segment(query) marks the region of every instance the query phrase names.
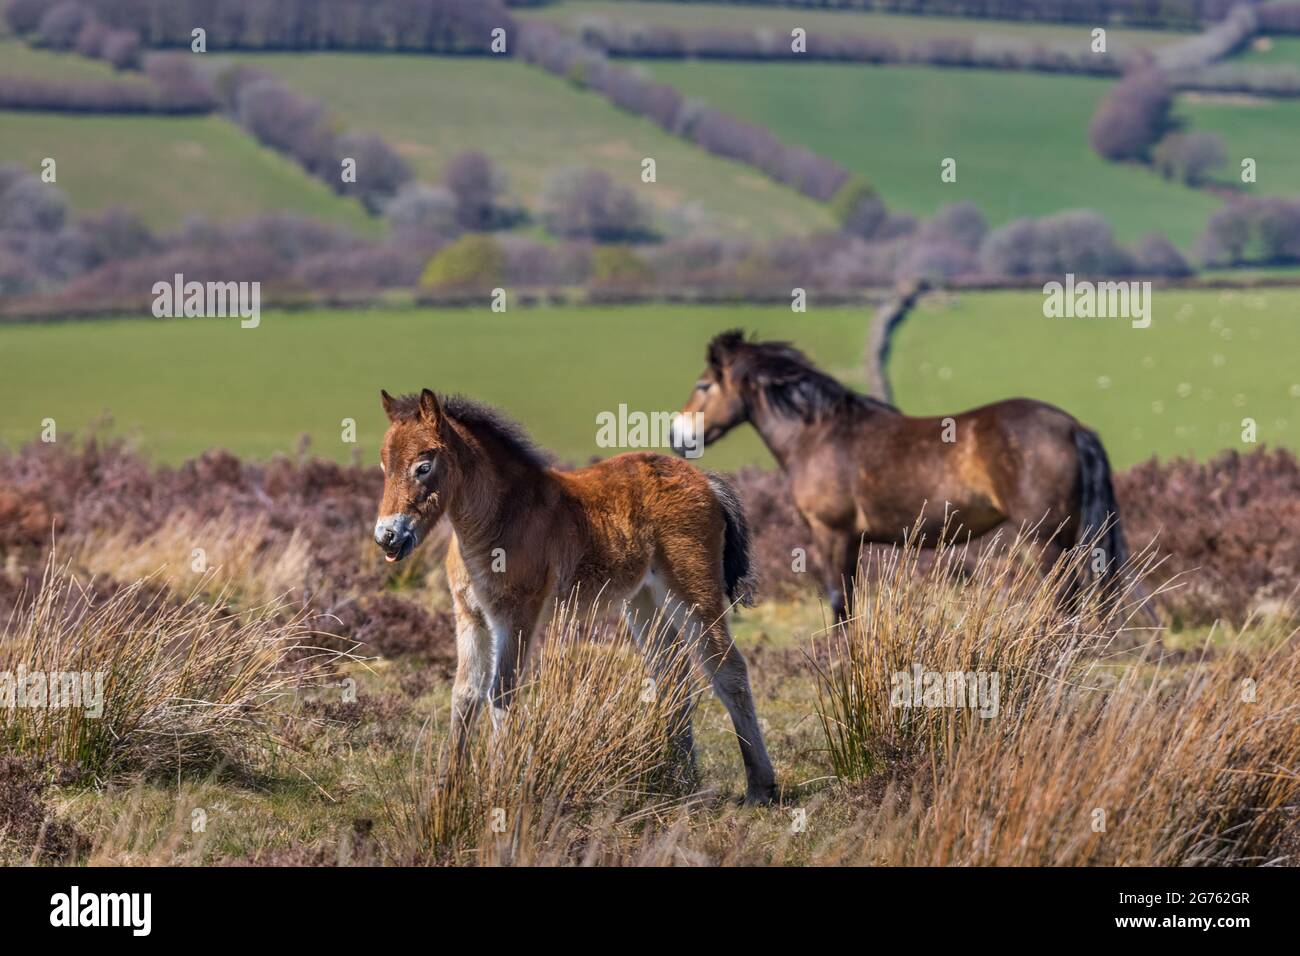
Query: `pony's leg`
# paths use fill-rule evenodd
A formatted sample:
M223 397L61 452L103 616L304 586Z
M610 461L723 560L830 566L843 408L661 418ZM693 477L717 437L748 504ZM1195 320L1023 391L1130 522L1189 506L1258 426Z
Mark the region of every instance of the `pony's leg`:
M692 723L694 699L690 691L686 656L674 652L682 640L681 626L685 615L666 604L666 594L646 585L628 600L625 615L634 640L649 665L658 692L678 702L670 719L669 738L674 758L684 785L693 786L697 778Z
M538 628L542 607L546 602L542 596L528 598L505 614L489 617L496 654L496 666L492 689L492 716L494 732L500 731L517 689L533 638Z
M745 659L731 637L725 618L726 603L715 575L705 567L695 567L689 558L681 556L665 579L670 591L669 600L677 596L689 610L683 630L683 637L695 650L701 667L732 720L745 769L747 782L746 803L767 805L777 798L776 780L757 717Z
M477 718L492 682L494 667L494 652L492 634L471 590L468 577L453 538L447 561L447 573L451 587L456 628L457 670L452 692L451 729L453 756L457 759L465 755Z
M815 544L822 558L825 587L832 606L835 625L847 621L849 601L856 579L861 543L858 535L812 522L811 527Z
M734 643L725 620L719 615L707 629L700 645L701 665L710 679L715 692L726 708L732 720L745 768L747 783L746 804L769 804L778 797L775 773L768 755L756 713L745 659Z

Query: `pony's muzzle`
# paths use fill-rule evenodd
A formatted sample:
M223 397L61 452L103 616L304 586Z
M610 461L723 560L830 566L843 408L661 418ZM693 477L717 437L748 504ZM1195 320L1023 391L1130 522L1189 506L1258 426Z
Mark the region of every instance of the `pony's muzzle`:
M410 554L414 549L417 539L411 519L402 513L379 518L376 523L374 537L376 544L384 551L386 560L392 562L401 560Z

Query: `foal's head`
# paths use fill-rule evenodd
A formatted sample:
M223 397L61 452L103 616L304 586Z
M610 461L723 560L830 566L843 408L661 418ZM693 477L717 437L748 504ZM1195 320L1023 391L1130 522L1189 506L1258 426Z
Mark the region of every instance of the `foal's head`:
M381 450L381 465L386 479L374 537L389 562L398 561L408 556L440 518L457 488L460 476L455 449L458 445L458 437L448 421L440 400L430 389L424 389L419 395L394 399L385 391L381 391L382 404L390 422Z
M707 366L698 378L691 395L673 424L673 447L680 454L697 447L701 439L706 446L748 419L748 408L736 360L740 352L747 347L743 333L734 329L720 334L709 344L707 355Z

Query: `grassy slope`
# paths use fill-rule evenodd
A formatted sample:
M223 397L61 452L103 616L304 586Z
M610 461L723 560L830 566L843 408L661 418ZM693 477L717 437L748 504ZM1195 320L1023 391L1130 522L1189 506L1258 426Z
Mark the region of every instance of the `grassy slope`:
M1228 146L1228 161L1220 171L1220 178L1248 191L1269 194L1300 193L1300 165L1295 160L1300 147L1300 100L1185 94L1179 98L1175 115L1184 121L1190 130L1217 133ZM1257 165L1257 183L1244 185L1240 180L1241 160L1246 157L1254 158Z
M1 160L37 167L45 156L58 160L59 184L79 211L93 211L117 203L140 213L152 227L173 227L193 213L227 221L272 211L292 212L376 234L381 228L356 201L340 198L289 160L258 145L236 126L216 117L93 116L0 111L0 140L6 147ZM32 49L15 40L0 40L0 72L49 78L143 83L139 75L117 73L104 63L74 55Z
M0 74L12 74L39 77L54 80L86 80L117 81L127 83L146 83L141 73L117 72L105 62L71 54L31 48L18 39L2 38L0 42Z
M0 440L14 444L35 438L43 418L55 417L62 435L82 429L104 412L153 454L172 462L217 445L257 457L292 449L299 435L310 433L317 453L343 460L354 452L373 460L384 423L375 393L427 386L469 394L499 404L524 422L539 441L573 462L615 451L595 446L595 414L626 404L633 410L654 411L680 407L701 366L704 344L715 331L735 325L795 340L841 379L857 381L867 318L863 310L829 310L798 317L781 308L647 308L561 309L494 314L465 311L267 313L257 330L241 330L236 321L126 321L0 328L8 373L0 382ZM1253 293L1155 292L1153 327L1140 331L1119 320L1048 320L1039 293L967 293L948 305L929 299L898 333L891 368L899 404L912 414L943 414L1012 395L1029 395L1059 404L1102 432L1117 468L1145 458L1240 447L1241 418L1255 418L1260 442L1300 448L1300 378L1293 369L1300 338L1290 318L1300 306L1300 292L1268 290ZM722 468L769 460L751 430L743 428L706 453L703 464ZM340 442L340 420L350 417L358 422L358 446Z
M1292 319L1300 305L1300 293L1293 290L1264 290L1252 293L1155 291L1152 327L1134 330L1127 321L1112 319L1050 319L1043 317L1041 293L1001 293L961 296L949 304L928 300L898 331L890 369L898 403L912 413L940 414L1015 395L1027 395L1061 405L1100 431L1117 468L1158 453L1161 457L1190 453L1204 457L1221 448L1251 449L1241 442L1241 420L1249 415L1257 421L1259 443L1300 448L1300 377L1293 360L1300 348L1300 333Z
M596 94L579 92L563 81L516 61L487 58L449 58L391 55L313 54L246 55L240 59L277 73L298 90L325 100L346 125L383 135L407 157L423 180L436 182L449 159L461 151L475 149L487 152L507 173L512 191L534 210L548 174L565 165L597 166L636 190L663 211L689 202L703 208L710 220L726 230L767 234L803 232L831 225L826 209L743 165L713 157L664 132L650 122L620 112ZM641 160L656 158L657 183L641 183Z
M1300 37L1288 36L1271 36L1257 38L1250 48L1234 58L1233 62L1262 66L1300 66Z
M153 227L175 227L191 214L199 214L227 222L267 212L290 212L339 224L373 234L381 230L379 221L371 219L357 202L336 195L289 160L257 144L234 125L219 117L71 116L65 114L0 112L0 140L6 144L6 159L37 169L45 156L58 160L58 184L78 211L93 211L117 203L137 212Z
M523 421L539 441L573 462L615 453L595 446L597 412L618 410L620 402L647 412L676 409L684 402L704 362L704 346L715 332L736 325L797 340L838 374L852 375L866 335L867 313L856 310L828 310L811 317L780 308L645 308L514 311L504 315L481 311L264 314L259 329L241 329L237 320L167 321L137 320L0 328L6 373L0 380L0 440L15 444L35 438L43 418L55 417L62 434L81 429L104 412L157 456L175 461L217 445L258 457L293 449L299 434L312 433L317 453L346 460L356 447L340 442L340 420L354 417L363 460L375 461L384 423L377 392L433 387L497 403ZM702 463L719 468L769 459L750 430L742 430L703 457Z
M971 37L996 41L1019 40L1079 51L1090 49L1092 27L1088 25L1047 24L933 16L908 16L869 12L804 9L719 3L671 3L624 0L567 0L536 9L522 8L517 15L577 26L584 20L600 20L648 26L674 26L684 28L765 28L787 33L797 26L813 32L886 36L903 42L932 38ZM1127 47L1155 48L1183 38L1185 34L1172 31L1108 28L1108 40L1112 50Z
M978 203L992 223L1071 208L1093 208L1108 218L1121 240L1131 241L1150 231L1162 231L1181 246L1190 246L1219 202L1211 196L1169 184L1139 168L1105 162L1088 147L1086 131L1097 100L1110 86L1105 80L1038 74L819 64L779 65L658 61L646 64L656 77L714 105L770 127L783 137L839 160L872 180L892 207L924 215L944 204L968 198ZM957 159L957 183L940 182L940 163L946 156Z

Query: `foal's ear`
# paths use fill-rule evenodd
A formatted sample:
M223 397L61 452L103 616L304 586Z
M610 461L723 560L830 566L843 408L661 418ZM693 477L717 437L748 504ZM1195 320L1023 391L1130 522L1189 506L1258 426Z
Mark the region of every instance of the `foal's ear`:
M427 423L435 426L439 424L442 417L442 409L439 399L432 390L426 388L421 391L419 405L420 418Z
M382 406L390 422L394 422L397 420L396 409L396 403L392 396L381 388L381 400Z
M707 352L707 360L714 372L721 374L723 368L729 364L735 353L744 343L744 333L738 329L732 329L719 334L710 342Z

